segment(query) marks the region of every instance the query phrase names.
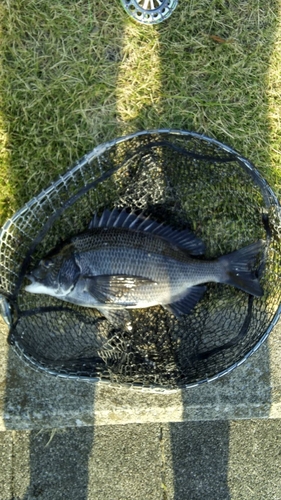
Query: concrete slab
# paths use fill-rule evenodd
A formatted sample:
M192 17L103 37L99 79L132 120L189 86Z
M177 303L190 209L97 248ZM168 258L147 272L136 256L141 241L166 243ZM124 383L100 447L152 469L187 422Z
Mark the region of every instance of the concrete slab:
M225 421L219 422L199 422L177 423L168 424L163 425L163 441L165 461L164 474L168 500L200 500L204 499L213 500L231 500L228 484L228 457L229 435L229 422Z
M268 341L245 363L226 376L214 382L181 391L158 393L80 381L60 379L41 372L36 372L19 359L6 344L7 330L2 326L0 354L0 391L1 429L34 429L91 425L106 425L128 423L171 422L183 421L262 418L274 417L278 419L281 415L281 377L280 373L281 349L281 322L271 334Z
M87 499L88 483L88 458L92 447L93 429L83 429L69 429L57 431L43 432L32 431L28 432L14 432L14 439L13 487L14 497L23 500L33 500L37 499L48 500L70 500Z
M96 427L93 445L89 460L89 471L88 500L132 500L158 500L163 498L162 471L162 460L160 442L160 426L155 424L140 425L135 424L126 426L112 426Z
M37 431L6 431L1 433L1 459L4 466L1 470L1 500L92 500L187 500L257 500L280 500L281 482L281 421L277 419L267 420L201 422L186 422L167 424L140 424L60 429Z
M159 425L132 425L124 426L89 428L71 429L39 432L14 432L14 443L13 491L14 497L23 500L66 500L122 500L141 500L145 499L154 500L161 498L161 456L159 444Z
M281 456L280 452L281 438L281 420L277 420L202 422L191 422L167 424L163 425L163 436L165 463L164 478L167 490L167 500L200 500L204 499L213 500L281 500Z
M229 428L228 471L228 484L231 494L231 500L281 500L281 422L278 418L277 420L259 421L255 421L231 422Z
M13 449L12 438L12 432L1 432L0 435L0 498L4 500L12 499L12 479L13 475L12 468L12 453Z
M30 457L30 432L17 432L13 431L9 433L12 434L13 445L12 466L12 488L13 494L12 498L23 500L30 497L26 497L26 493L28 490L31 479L31 469L32 467ZM39 459L37 463L40 463Z

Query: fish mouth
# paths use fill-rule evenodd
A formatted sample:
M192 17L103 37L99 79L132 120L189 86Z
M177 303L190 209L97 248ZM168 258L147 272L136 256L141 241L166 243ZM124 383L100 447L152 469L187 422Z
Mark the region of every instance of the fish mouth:
M30 283L24 287L25 291L35 294L39 294L50 295L56 297L64 297L65 294L61 292L59 288L57 289L53 287L48 286L39 281L32 275L26 275L26 278L30 280L32 282Z
M39 290L40 289L42 288L42 284L31 274L25 276L31 282L23 288L27 291L33 293L40 293Z
M26 277L30 282L29 284L24 287L25 291L33 292L36 287L36 281L34 277L30 274L31 275L27 275Z

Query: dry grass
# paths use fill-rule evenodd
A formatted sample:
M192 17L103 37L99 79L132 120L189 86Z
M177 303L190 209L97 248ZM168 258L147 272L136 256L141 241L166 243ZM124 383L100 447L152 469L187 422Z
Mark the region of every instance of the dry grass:
M0 6L0 43L1 49L0 72L0 183L0 224L16 209L46 186L83 154L105 140L139 129L166 127L182 128L205 133L227 143L252 160L280 195L281 189L280 155L281 67L281 0L235 0L231 2L224 0L182 0L169 20L157 26L145 26L134 23L123 10L119 1L95 0L28 0L5 0Z

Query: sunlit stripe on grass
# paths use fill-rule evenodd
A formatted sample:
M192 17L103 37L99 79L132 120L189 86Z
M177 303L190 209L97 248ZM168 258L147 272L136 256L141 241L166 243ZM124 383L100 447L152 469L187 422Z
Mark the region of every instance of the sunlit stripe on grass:
M116 93L116 107L122 133L127 133L143 127L149 122L150 127L156 126L158 117L161 109L161 74L159 52L159 35L157 29L153 27L139 26L129 20L124 29L124 34L122 54L122 59L117 80Z
M8 145L8 135L3 117L2 117L0 113L0 227L2 226L8 216L10 216L13 211L14 207L14 202L13 191L11 185L9 181L9 173L10 157ZM0 110L1 108L1 99L0 101Z
M275 41L272 50L272 54L270 60L268 75L268 85L267 89L268 101L269 140L270 150L271 164L275 167L276 175L274 180L276 184L275 188L280 200L281 196L281 90L280 92L281 86L281 10L280 8L278 28L275 35Z
M271 165L274 169L275 176L273 180L275 184L274 189L281 202L281 89L281 8L279 9L278 28L275 34L275 41L272 50L268 74L268 86L267 90L268 98L268 119L270 155ZM281 399L280 395L281 379L280 363L281 355L281 325L280 320L269 337L268 343L269 349L271 397L271 406L269 414L271 418L280 418L281 412ZM280 275L280 270L276 270Z

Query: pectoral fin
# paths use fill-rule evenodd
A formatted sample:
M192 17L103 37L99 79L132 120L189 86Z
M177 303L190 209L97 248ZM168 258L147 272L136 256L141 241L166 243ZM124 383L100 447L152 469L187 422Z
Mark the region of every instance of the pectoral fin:
M101 275L97 276L88 276L84 277L85 281L85 290L89 293L99 302L103 304L118 303L118 299L122 302L122 297L130 291L140 286L156 284L153 280L139 276L117 275ZM136 306L136 302L134 302L125 305L132 307Z
M185 295L179 299L172 303L163 306L177 317L180 317L181 315L190 313L197 303L202 297L206 290L206 286L195 286L188 289L187 290Z

